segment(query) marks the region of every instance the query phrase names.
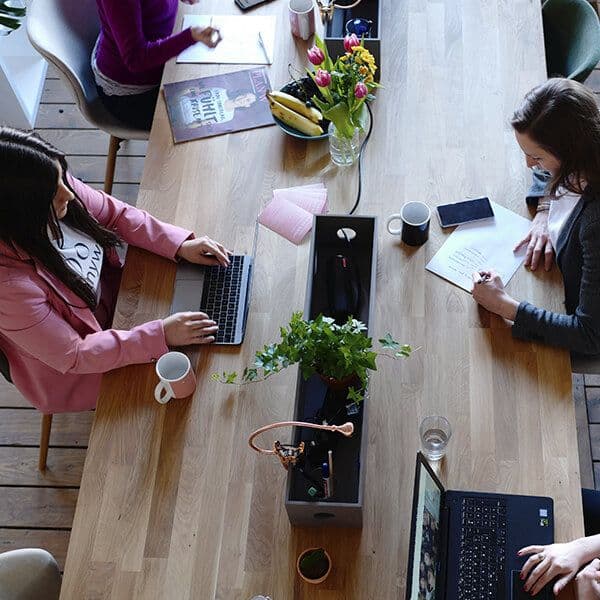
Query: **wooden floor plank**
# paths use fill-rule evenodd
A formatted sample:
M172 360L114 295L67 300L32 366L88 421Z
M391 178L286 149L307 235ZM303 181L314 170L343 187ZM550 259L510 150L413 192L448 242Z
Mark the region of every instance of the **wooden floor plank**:
M18 527L71 528L78 493L78 489L33 487L3 487L2 492L2 500L0 504L0 527Z
M102 156L106 155L108 148L110 136L102 131L98 130L75 130L53 129L39 130L39 134L46 140L51 143L64 153L71 155L89 155ZM117 156L140 156L144 157L146 153L147 142L140 140L129 140L122 143Z
M583 487L593 488L594 484L594 475L591 454L591 449L588 422L588 408L586 404L586 390L584 384L584 376L579 374L573 374L573 395L575 406L579 456L581 482Z
M58 562L61 571L64 571L64 564L70 535L70 531L52 530L8 529L4 529L0 528L0 552L25 548L42 548L50 552Z
M15 386L9 383L2 377L0 377L0 408L14 407L25 408L30 408L31 406L29 402L22 396Z
M600 423L600 388L592 387L586 387L586 394L588 418L590 423Z
M139 189L139 184L135 184L115 183L113 186L112 195L117 198L133 206L136 206ZM99 189L103 189L103 183L91 183L92 187Z
M11 409L0 409L0 445L33 446L39 445L41 421L42 415L37 410ZM50 440L50 446L65 446L86 447L93 418L93 412L82 412L80 413L62 413L54 415Z
M65 84L62 79L56 79L46 78L42 94L41 101L43 103L64 103L75 102L75 96L70 87Z
M585 377L585 383L586 387L596 387L600 386L600 375L597 375L587 374L583 377Z
M68 156L67 159L71 172L77 177L89 182L103 182L105 174L106 156ZM117 157L114 181L121 183L139 183L142 174L144 162L144 157L126 156Z
M590 440L592 457L593 461L600 461L600 424L589 424Z
M53 129L58 128L70 129L74 128L79 129L96 129L93 125L86 121L77 107L75 103L68 103L64 104L41 104L39 108L38 114L35 125L35 129L42 129L49 128Z
M86 448L51 448L48 453L46 470L42 473L38 469L38 462L39 448L6 447L0 446L0 486L43 486L50 487L79 486L81 479L86 452Z

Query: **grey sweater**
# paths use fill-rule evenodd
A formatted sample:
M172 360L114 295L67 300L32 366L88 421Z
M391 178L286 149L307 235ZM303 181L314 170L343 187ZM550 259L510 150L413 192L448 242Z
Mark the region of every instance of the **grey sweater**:
M588 186L560 232L555 250L557 264L563 276L566 314L556 313L536 307L526 301L520 303L512 329L513 336L522 339L531 340L564 347L581 354L600 354L600 194ZM536 205L539 197L544 195L549 176L541 172L534 171L533 185L528 194L527 204Z

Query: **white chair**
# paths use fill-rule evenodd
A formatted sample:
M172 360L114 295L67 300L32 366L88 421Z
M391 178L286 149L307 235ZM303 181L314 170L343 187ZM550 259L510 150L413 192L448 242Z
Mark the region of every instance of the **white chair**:
M74 94L79 109L87 121L110 135L110 140L105 175L104 190L111 194L117 153L122 140L148 140L148 131L130 128L107 111L98 95L90 62L91 53L96 41L100 28L100 24L95 0L34 0L27 10L27 32L32 45L45 59L56 67Z
M41 549L19 549L0 554L0 600L59 600L61 577L59 568L56 561L50 553Z

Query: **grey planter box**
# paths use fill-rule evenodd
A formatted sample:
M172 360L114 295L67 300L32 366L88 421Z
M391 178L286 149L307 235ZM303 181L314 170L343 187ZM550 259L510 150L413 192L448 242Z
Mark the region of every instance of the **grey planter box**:
M382 21L380 0L363 0L360 4L352 9L345 9L335 8L332 21L327 23L325 33L325 40L330 56L333 58L344 53L343 39L346 34L345 26L348 20L359 18L365 18L373 21L370 37L365 38L364 45L374 56L378 69L375 76L376 81L379 81L381 76L381 52L380 48L381 44L381 32L380 30Z
M361 527L366 458L368 393L356 414L348 415L346 411L345 391L331 392L317 375L305 380L299 372L293 420L321 423L324 417L330 424L341 424L351 420L355 427L354 433L349 439L339 434L304 428L295 428L293 434L294 445L304 440L307 450L307 467L304 474L295 469L288 471L285 505L291 524L309 526L330 525L344 527ZM353 261L360 283L360 300L358 314L354 316L365 323L371 336L376 276L377 248L376 217L327 215L314 218L305 313L307 319L330 312L327 291L330 260L339 253ZM334 452L333 496L329 499L311 498L308 491L311 486L320 488L321 477L320 464L326 461L328 448ZM350 242L337 234L341 228L352 229L356 235ZM318 440L316 447L310 444Z

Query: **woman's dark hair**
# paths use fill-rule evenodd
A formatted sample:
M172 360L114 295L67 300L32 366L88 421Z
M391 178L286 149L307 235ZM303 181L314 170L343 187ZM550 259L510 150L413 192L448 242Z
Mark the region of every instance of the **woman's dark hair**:
M35 134L0 126L0 180L2 184L0 191L0 240L13 247L19 247L41 263L93 309L97 306L96 294L88 282L73 271L65 262L61 254L51 242L48 230L62 245L63 237L53 205L58 186L59 169L57 163L61 165L63 182L76 198L68 203L67 213L62 221L92 238L106 250L121 244L119 237L113 232L100 225L90 214L67 180L67 164L64 154Z
M538 145L556 157L561 163L559 171L553 175L549 185L549 190L553 195L560 186L575 194L584 193L579 182L584 181L600 190L600 113L593 93L583 85L575 81L559 78L552 78L527 93L520 106L514 113L511 122L514 129L521 134L526 134Z

